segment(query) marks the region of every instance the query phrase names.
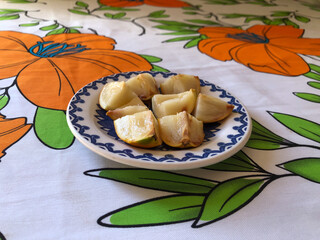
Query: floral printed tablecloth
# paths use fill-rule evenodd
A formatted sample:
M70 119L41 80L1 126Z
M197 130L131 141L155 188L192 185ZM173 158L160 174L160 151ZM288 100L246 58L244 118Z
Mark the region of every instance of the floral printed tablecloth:
M68 0L1 0L0 5L0 231L0 240L29 239L275 239L319 239L320 231L320 2L316 0L201 0L188 1L172 0L86 0L82 1ZM199 169L179 171L165 171L135 168L108 160L90 151L74 138L66 123L66 108L71 97L83 86L102 77L116 73L142 70L184 73L198 76L231 92L247 107L253 122L252 135L244 148L233 156L219 163Z

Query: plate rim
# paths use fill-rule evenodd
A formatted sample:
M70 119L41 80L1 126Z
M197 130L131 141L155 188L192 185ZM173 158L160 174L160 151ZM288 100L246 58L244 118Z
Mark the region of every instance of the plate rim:
M153 75L161 74L164 77L179 74L174 72L145 71L133 71L129 72L123 72L103 77L95 80L87 84L77 91L71 99L68 104L66 115L68 127L79 142L92 151L105 158L127 165L143 168L163 170L179 170L192 169L207 166L224 160L230 157L243 148L249 139L252 131L252 121L248 111L241 101L228 91L210 82L199 79L207 85L213 86L218 89L228 94L235 99L244 110L245 115L247 118L247 126L241 139L226 150L224 150L216 155L209 157L200 158L194 161L181 161L183 162L175 161L171 162L159 161L141 161L141 159L133 158L129 156L125 157L110 151L98 147L91 142L85 139L75 128L70 116L71 106L76 99L77 96L85 89L90 87L96 82L110 78L115 81L113 78L118 78L122 76L128 79L128 76L135 74L145 73L149 73ZM138 148L128 145L128 149L136 149ZM186 149L186 155L190 149ZM169 153L164 155L169 155Z

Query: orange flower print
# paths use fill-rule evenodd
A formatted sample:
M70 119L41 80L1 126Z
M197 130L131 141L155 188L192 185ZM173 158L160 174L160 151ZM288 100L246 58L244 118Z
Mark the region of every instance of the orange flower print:
M152 66L149 62L140 56L134 53L125 51L114 50L115 41L113 39L93 34L80 34L76 33L52 35L41 38L35 35L8 31L0 32L1 49L0 50L0 78L6 78L17 76L16 83L20 91L29 101L38 106L51 109L62 110L66 110L69 101L78 90L88 83L105 76L121 72L144 70L151 70Z
M189 6L191 5L183 1L177 0L169 0L171 1L163 0L99 0L100 4L101 4L114 7L128 7L137 6L141 5L146 4L154 6L163 7L184 7Z
M256 71L289 76L295 76L304 74L310 71L308 64L297 54L314 55L320 55L320 39L301 38L305 30L295 28L291 26L256 25L245 30L241 30L236 28L222 27L204 27L199 29L199 33L207 36L209 38L200 41L198 45L198 50L217 60L225 61L234 60Z
M0 113L0 158L4 156L5 154L5 150L15 143L16 142L26 134L30 129L31 128L31 124L26 124L26 120L25 118L21 118L7 119L2 115Z

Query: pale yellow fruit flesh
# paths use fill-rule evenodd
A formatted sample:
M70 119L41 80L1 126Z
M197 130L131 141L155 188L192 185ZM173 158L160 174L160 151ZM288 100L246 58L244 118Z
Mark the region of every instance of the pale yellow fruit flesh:
M110 117L113 120L115 120L122 117L127 115L131 115L136 113L148 110L149 109L145 106L133 105L135 106L127 106L122 108L118 108L114 110L109 110L106 115Z
M127 115L116 120L114 122L115 129L117 134L120 139L129 144L138 147L146 148L150 148L158 146L162 144L162 141L160 137L159 128L158 123L153 114L152 111L148 110L130 115Z
M195 89L197 95L200 91L200 80L198 76L189 75L185 74L177 74L179 75L174 75L169 78L164 82L160 84L161 93L164 94L174 94L183 92L187 91L191 89Z
M129 79L126 83L138 96L140 98L144 101L151 99L153 95L159 93L159 90L156 84L156 82L154 78L151 74L147 73L141 73L143 74L138 74L138 75Z
M123 108L129 106L145 106L144 102L137 96L136 96L127 103L121 106L121 108Z
M106 84L105 84L99 96L99 103L102 108L106 110L110 110L118 108L126 104L132 100L134 98L138 96L127 86L125 82L110 82Z
M160 135L163 141L168 145L172 147L181 148L197 147L202 143L204 139L203 122L198 120L194 117L185 111L184 111L175 115L171 115L163 117L159 119Z
M176 94L157 94L153 96L152 101L152 108L157 118L161 118L161 117L169 115L173 115L179 112L186 111L187 113L191 113L195 107L196 99L197 98L196 93L194 89L190 89L190 90L182 93Z
M200 93L197 98L197 100L196 105L194 109L193 114L197 119L202 121L205 123L209 123L218 121L222 120L231 114L233 109L234 109L234 105L232 105L218 98Z

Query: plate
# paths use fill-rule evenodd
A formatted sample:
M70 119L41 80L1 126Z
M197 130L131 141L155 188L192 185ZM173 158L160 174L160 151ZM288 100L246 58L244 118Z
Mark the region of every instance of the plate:
M96 153L108 159L121 163L141 168L157 169L162 170L177 170L199 168L213 164L232 156L244 146L250 137L252 126L250 117L244 105L235 97L223 89L207 81L200 79L201 87L201 92L207 94L217 97L235 106L233 112L224 120L216 123L204 124L205 140L199 147L186 149L178 149L169 147L164 144L159 147L151 149L146 149L134 147L124 142L118 138L114 128L113 121L106 115L106 111L100 108L98 101L99 95L103 87L107 82L118 81L125 81L141 73L150 73L156 80L158 85L169 77L178 73L166 72L139 71L133 72L121 73L105 77L90 83L78 91L73 97L69 103L67 110L67 119L68 125L75 137L85 146Z

